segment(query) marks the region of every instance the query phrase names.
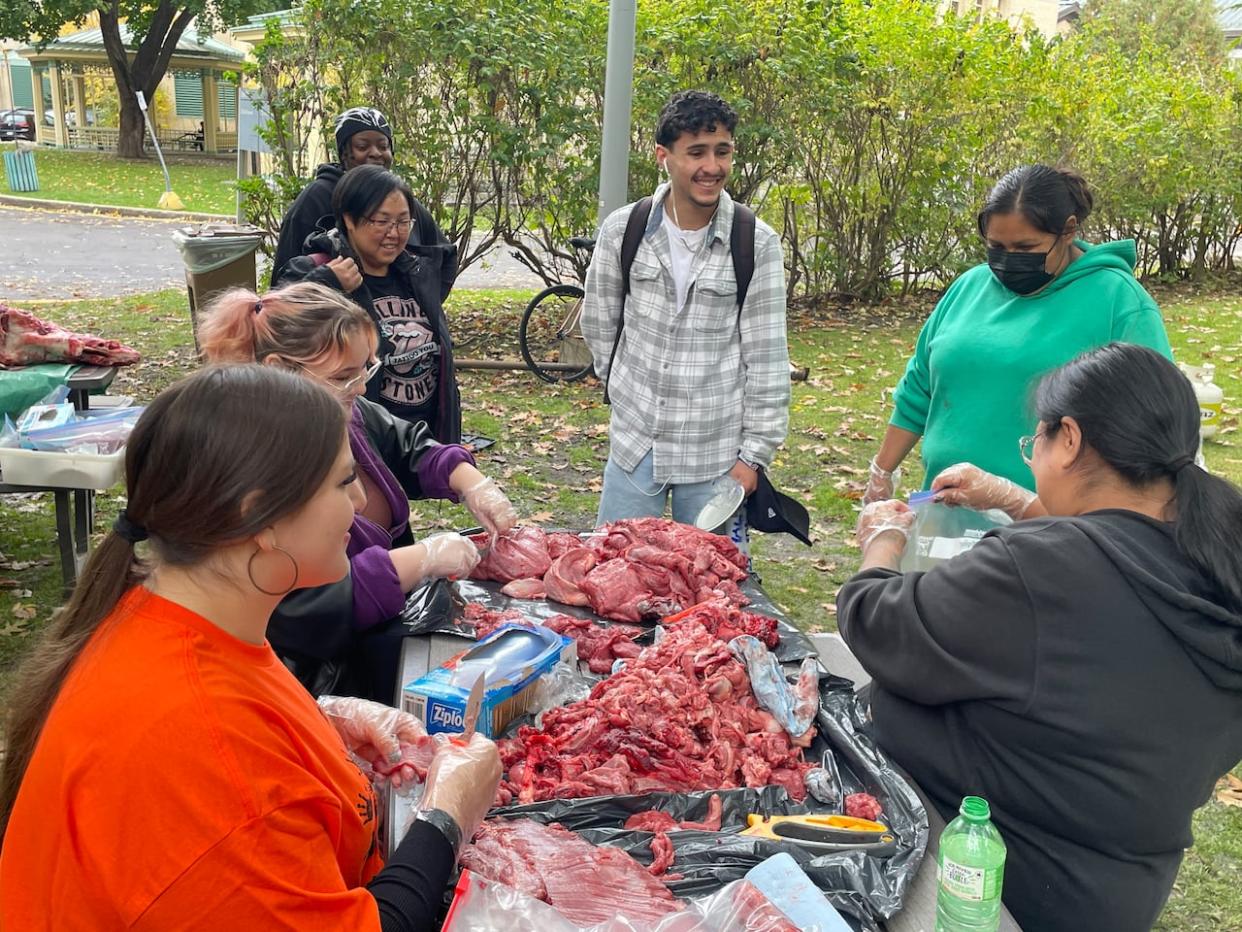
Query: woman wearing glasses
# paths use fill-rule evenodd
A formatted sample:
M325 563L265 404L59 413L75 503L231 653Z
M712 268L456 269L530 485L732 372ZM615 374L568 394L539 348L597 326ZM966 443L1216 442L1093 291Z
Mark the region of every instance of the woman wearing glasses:
M1005 479L976 472L956 490L967 504L1041 515L989 533L971 550L924 573L897 571L912 513L901 501L875 502L864 509L858 527L863 567L839 592L837 618L842 636L872 677L871 710L875 738L918 781L947 819L967 793L985 796L1008 849L1002 898L1025 931L1149 930L1164 905L1191 837L1191 814L1209 798L1215 783L1242 755L1242 491L1196 466L1200 409L1189 381L1162 354L1131 344L1114 343L1085 354L1044 377L1034 397L1039 427L1025 444L1039 497Z
M299 679L316 695L331 692L391 702L395 687L401 631L388 636L384 622L400 613L409 592L428 579L467 575L479 558L474 544L457 534L436 535L415 544L409 526L409 499L459 499L492 535L503 533L516 523L516 513L504 493L475 467L473 455L461 445L438 443L424 422L406 422L363 397L369 381L378 377L376 331L366 312L337 291L304 282L259 296L241 289L225 293L206 311L199 335L205 357L212 363L256 362L298 372L330 388L349 414L349 439L365 501L354 520L347 547L352 572L337 584L292 592L280 604L267 631L274 648Z
M457 443L461 440L460 403L447 322L442 306L454 277L456 253L453 245L411 235L426 213L402 178L379 165L361 165L345 173L332 196L336 228L307 238L304 255L290 260L275 285L304 281L325 285L350 296L368 313L380 335L379 358L384 362L377 377L368 383L366 396L407 422L425 421L434 437L444 443Z
M885 436L872 462L864 503L893 498L896 470L922 438L923 489L945 468L966 461L1032 489L1033 476L1017 455L1016 440L1027 431L1027 389L1033 380L1080 353L1115 340L1139 344L1172 355L1159 308L1133 275L1137 254L1132 239L1091 245L1079 238L1094 204L1085 180L1071 171L1031 164L1008 172L994 187L976 221L988 258L952 283L925 324L893 397L894 410Z

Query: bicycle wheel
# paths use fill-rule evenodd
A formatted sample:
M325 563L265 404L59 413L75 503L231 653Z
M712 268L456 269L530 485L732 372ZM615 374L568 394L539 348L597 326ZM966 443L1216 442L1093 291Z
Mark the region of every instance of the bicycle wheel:
M579 320L584 292L581 287L569 284L559 284L549 287L537 295L526 307L519 329L519 347L525 361L533 373L546 382L577 381L592 371L592 357L580 331Z

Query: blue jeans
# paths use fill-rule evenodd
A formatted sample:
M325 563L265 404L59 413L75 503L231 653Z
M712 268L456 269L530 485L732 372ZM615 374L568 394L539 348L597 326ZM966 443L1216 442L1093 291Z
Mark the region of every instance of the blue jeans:
M663 517L668 503L671 497L672 519L680 523L693 525L699 513L713 495L712 481L685 484L657 483L653 477L653 452L649 451L630 474L626 472L609 458L604 469L602 493L597 518L597 525L628 518ZM743 507L728 524L725 536L729 536L744 554L749 554L749 535Z

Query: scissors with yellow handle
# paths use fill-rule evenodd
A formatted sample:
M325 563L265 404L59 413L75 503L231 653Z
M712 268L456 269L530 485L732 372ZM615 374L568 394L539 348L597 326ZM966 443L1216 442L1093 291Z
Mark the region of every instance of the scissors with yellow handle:
M821 815L817 814L767 817L755 813L747 816L748 827L739 834L764 839L791 843L813 852L860 851L879 858L891 857L896 852L897 836L880 822L840 815Z

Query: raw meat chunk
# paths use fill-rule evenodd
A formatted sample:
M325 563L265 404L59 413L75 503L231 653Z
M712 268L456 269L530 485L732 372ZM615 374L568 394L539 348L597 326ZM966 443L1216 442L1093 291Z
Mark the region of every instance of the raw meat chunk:
M867 819L873 821L879 821L883 814L881 805L875 797L870 794L861 792L847 795L844 801L844 810L846 815L856 818Z
M683 908L663 884L625 852L615 848L594 846L556 823L546 826L527 819L505 820L495 819L484 822L472 843L462 850L461 866L548 903L577 925L588 927L620 915L639 920L655 920Z
M544 578L547 595L550 599L567 605L584 606L590 605L590 600L581 587L583 581L587 574L596 566L598 559L592 551L583 547L576 547L554 558L549 569Z
M27 312L12 308L0 303L0 368L18 367L41 363L77 363L106 366L122 366L139 362L140 358L138 352L116 340L106 340L95 336L71 332L53 323L44 321Z
M514 580L502 586L501 593L509 597L526 600L544 599L547 595L544 580L536 577Z
M547 535L542 529L535 527L518 527L498 537L490 552L482 559L471 574L471 578L506 583L519 579L544 576L551 564L547 543ZM488 535L482 534L471 538L480 549L484 549L490 542Z

